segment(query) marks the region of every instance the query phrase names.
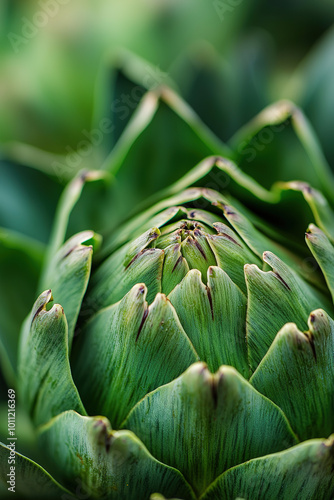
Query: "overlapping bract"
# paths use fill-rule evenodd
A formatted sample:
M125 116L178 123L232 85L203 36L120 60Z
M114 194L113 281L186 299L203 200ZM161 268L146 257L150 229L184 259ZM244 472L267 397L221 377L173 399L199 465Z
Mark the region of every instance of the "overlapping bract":
M54 473L57 480L74 493L78 477L94 498L146 498L158 492L168 498L203 499L276 496L283 491L283 498L311 498L315 494L326 500L334 489L332 470L333 463L334 399L334 330L330 263L334 256L330 222L334 214L319 192L301 183L281 184L268 192L239 170L235 164L222 158L208 158L178 184L184 189L189 184L200 184L218 171L226 174L229 182L223 193L204 187L189 187L178 192L174 185L163 199L107 237L96 257L95 269L91 271L91 256L98 239L92 232L81 233L71 238L53 254L45 277L51 289L40 296L25 326L21 339L21 393L39 430L41 445L54 451ZM321 229L313 224L309 228L301 255L295 252L302 242L292 241L278 228L233 198L234 184L258 199L258 206L285 211L294 206L299 210L309 207ZM73 293L68 295L68 282Z

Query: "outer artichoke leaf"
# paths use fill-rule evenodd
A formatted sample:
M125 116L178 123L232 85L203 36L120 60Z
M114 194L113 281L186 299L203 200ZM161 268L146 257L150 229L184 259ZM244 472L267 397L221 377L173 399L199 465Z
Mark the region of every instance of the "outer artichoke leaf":
M101 125L106 125L105 132L101 138L102 145L100 146L101 152L104 156L109 155L110 151L115 145L120 137L122 137L123 148L127 151L127 141L122 136L123 132L145 93L166 79L168 74L163 72L148 62L142 60L134 54L128 52L123 48L114 48L103 57L96 84L92 129L101 129ZM128 134L126 138L131 143L132 134Z
M21 335L21 340L19 358L19 389L23 403L29 412L35 424L40 425L46 422L51 418L65 410L74 409L81 413L86 414L79 395L72 378L68 356L68 328L64 310L59 304L55 304L49 311L46 307L52 299L51 289L42 293L34 304L31 315L25 321Z
M152 89L152 91L148 91L143 95L141 97L140 101L137 105L123 130L114 147L109 152L103 164L102 168L110 172L114 175L118 173L124 163L126 163L127 157L132 147L150 125L156 114L159 107L159 92ZM139 91L142 93L142 86ZM127 167L131 169L131 165Z
M225 272L218 267L209 267L207 274L208 287L203 284L200 272L195 269L189 272L183 280L171 293L168 297L173 305L184 329L193 344L201 359L207 363L210 370L215 371L223 364L232 365L247 379L250 374L247 356L246 331L246 298Z
M55 475L60 477L70 490L75 490L79 480L82 489L92 498L99 498L135 500L139 498L146 499L157 490L168 496L182 495L185 500L193 500L194 496L191 489L180 472L156 460L148 451L142 443L131 431L112 431L108 420L104 417L83 417L72 411L68 411L58 416L41 429L40 436L41 445L53 451L53 460L56 467Z
M68 334L69 350L71 348L76 322L80 311L82 300L86 291L91 270L93 250L100 244L100 236L91 231L85 231L74 236L67 241L58 251L50 262L45 280L52 291L53 297L55 301L63 306L68 324Z
M213 223L218 235L208 235L208 241L214 253L217 263L229 276L236 285L246 294L247 291L244 272L244 264L252 264L261 265L261 261L248 247L238 235L225 224L221 223Z
M198 356L185 333L171 304L165 295L158 294L149 308L145 300L147 291L144 284L137 284L120 302L99 312L86 326L79 338L74 363L74 375L81 394L89 412L107 415L114 427L118 428L134 405L149 392L179 376L193 363L198 360Z
M315 258L321 269L323 273L329 289L331 292L333 300L334 302L334 246L323 232L313 224L310 224L306 233L306 242L310 250Z
M150 303L154 299L155 295L161 291L161 284L164 255L163 250L156 248L150 248L149 245L159 236L160 232L158 228L151 228L134 241L127 244L114 253L101 264L91 279L89 292L85 301L83 309L88 310L96 311L104 307L114 304L120 300L130 291L133 286L139 282L144 282L148 289L148 299Z
M67 500L74 499L74 496L60 484L43 468L35 462L8 447L4 444L0 442L0 486L3 486L4 491L1 496L4 500L8 498L21 498L28 499L28 498L45 500L45 498L52 499L62 499ZM11 485L6 482L10 480L9 475L11 466L15 468L15 493L7 490ZM9 461L14 460L14 465L9 465Z
M277 406L261 395L232 367L221 367L215 375L210 374L205 364L196 363L177 379L149 394L136 405L122 426L133 431L155 457L181 471L192 486L196 494L200 496L215 478L229 468L252 458L279 451L296 443L296 439L284 414Z
M330 164L334 163L334 154L332 133L331 132L334 124L332 110L330 105L334 80L333 48L334 34L332 25L321 39L313 46L306 57L297 68L285 91L292 99L297 101L310 119L321 139L321 144Z
M277 333L287 322L295 322L300 330L307 328L307 322L310 312L318 308L323 308L328 311L332 311L333 307L327 297L323 295L305 281L287 265L271 252L264 252L263 259L273 270L266 272L262 271L255 265L245 265L245 272L248 294L247 325L247 336L251 369L255 369L267 352Z
M63 244L65 239L71 214L75 206L78 202L81 196L84 187L87 182L91 182L108 179L105 172L93 171L82 171L66 186L60 198L55 216L52 232L48 248L48 252L44 264L44 269L40 279L40 289L46 289L48 285L47 280L48 271L54 256Z
M334 213L327 200L321 192L313 188L308 184L304 182L294 181L295 182L281 183L276 183L281 189L297 191L301 192L306 201L309 205L312 211L315 221L324 232L334 241ZM334 192L329 199L333 200Z
M0 300L1 304L0 317L0 351L2 368L10 385L13 386L15 382L15 373L17 369L17 359L18 341L21 324L26 317L30 310L35 297L38 279L44 254L44 246L40 243L27 237L0 227Z
M223 474L212 484L201 498L201 500L228 500L240 497L247 499L255 498L259 500L277 499L284 500L328 500L334 497L334 477L333 473L334 459L334 436L326 440L312 440L304 442L285 451L255 459L230 469Z
M188 171L204 157L214 154L228 155L228 148L202 123L194 112L170 89L164 87L148 93L142 100L132 117L117 144L105 162L102 168L117 176L117 187L113 192L114 209L120 217L128 218L129 212L128 204L124 204L124 199L130 199L133 207L145 201L153 194L174 182ZM152 142L156 146L152 152Z
M166 189L157 194L154 198L170 196L188 188L193 185L199 185L215 191L224 191L228 186L228 191L239 197L251 198L255 201L261 201L269 203L274 203L278 201L278 197L277 192L267 190L250 176L241 170L235 162L228 158L216 155L207 157L190 170L179 180Z
M262 111L238 132L234 136L231 141L232 147L239 152L239 160L242 169L248 170L252 167L252 175L256 178L260 178L262 183L270 188L277 178L286 181L297 179L303 179L317 188L322 189L329 197L333 196L334 190L334 178L329 166L321 150L319 143L311 126L302 111L289 101L283 100L269 106ZM275 163L271 169L266 168L268 164L272 164L274 159Z
M306 333L302 333L295 324L289 323L280 330L270 348L253 375L250 382L258 391L268 397L284 411L292 427L301 440L319 437L327 436L334 431L334 322L325 312L320 309L311 313L308 321L309 329Z
M217 46L210 45L207 39L186 47L186 51L182 51L170 69L172 75L186 100L217 135L223 139L227 139L243 124L267 103L267 94L262 90L268 88L267 79L267 69L272 55L270 39L270 35L262 31L255 30L251 31L238 36L238 44L231 50L224 51L224 57ZM216 3L218 16L222 19L229 8L228 4ZM250 9L252 9L252 5L247 5ZM229 97L223 99L222 95ZM231 9L229 15L233 14ZM244 16L245 12L240 15Z
M293 114L292 119L292 123L297 134L311 161L319 179L319 183L323 192L331 199L334 194L334 180L332 171L323 152L323 150L316 134L311 124L303 112L298 108Z

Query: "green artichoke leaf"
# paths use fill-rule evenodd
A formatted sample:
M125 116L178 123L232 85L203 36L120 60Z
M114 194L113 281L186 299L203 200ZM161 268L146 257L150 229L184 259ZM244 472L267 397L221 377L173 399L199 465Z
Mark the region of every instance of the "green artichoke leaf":
M67 241L58 251L50 262L45 280L50 288L55 302L63 305L68 325L68 335L69 351L71 349L76 322L80 311L82 300L86 291L91 270L93 250L99 246L100 240L100 236L91 231L85 231L74 236Z
M271 252L264 252L263 261L271 267L271 271L262 271L255 265L245 265L245 272L248 294L247 325L247 336L249 351L249 358L251 367L254 371L267 352L277 333L287 322L295 322L299 329L303 330L307 327L307 323L310 312L315 309L322 308L329 312L334 309L329 299L305 281L284 262Z
M321 269L323 273L329 289L331 292L333 300L334 302L334 246L323 231L313 224L310 224L307 230L306 235L306 242L310 250L315 258Z
M74 409L83 414L86 413L72 378L68 355L68 325L62 305L56 304L49 310L46 309L52 298L51 290L47 290L40 295L34 304L31 314L25 321L21 334L21 340L19 356L19 390L22 400L36 426L46 422L51 418L65 410Z
M216 371L223 364L234 366L246 379L250 374L247 354L246 331L246 309L247 301L245 296L224 271L216 266L208 267L207 276L207 286L202 282L200 272L194 269L190 271L182 281L171 293L168 297L175 309L184 329L194 346L201 359L207 363L210 371Z
M211 154L229 155L231 151L201 120L191 107L171 88L166 85L161 85L149 92L143 98L120 139L105 162L104 168L115 174L120 168L124 169L124 161L130 154L135 156L131 151L136 144L137 149L136 153L141 156L147 146L148 135L150 135L150 144L152 144L152 136L147 129L151 129L155 135L159 136L159 132L170 141L164 144L160 141L162 148L159 156L165 165L168 157L163 158L161 154L167 152L170 158L172 149L178 151L181 145L180 138L184 139L184 144L192 143L193 147L192 155L189 150L187 157L181 154L187 160L188 168L182 165L180 155L177 160L182 172L185 173L202 158ZM206 152L196 160L189 164L190 155L194 157L196 150ZM170 179L171 170L163 168L159 171L165 175L169 172ZM163 182L161 186L168 185L172 182ZM165 124L171 122L167 130ZM171 139L174 147L170 146ZM146 137L142 138L145 133Z
M215 478L229 468L256 457L279 451L296 444L297 440L284 414L276 405L260 394L232 367L224 366L213 376L204 363L196 363L177 379L149 394L139 402L129 414L122 427L133 431L157 459L180 470L197 495L202 494Z
M161 292L161 284L164 256L163 250L149 247L160 234L159 228L153 227L140 236L135 240L122 247L102 263L92 277L88 296L83 308L97 311L98 309L108 306L117 302L123 298L125 294L129 292L133 286L139 282L144 282L148 289L148 301L151 302L157 293Z
M301 192L305 200L311 208L315 221L319 226L328 236L334 242L334 212L327 200L321 192L315 189L305 182L295 181L294 182L282 183L277 183L277 186L284 190L287 189ZM333 200L334 193L329 199Z
M269 203L276 203L279 199L277 192L268 190L260 184L244 171L230 158L216 155L204 159L189 171L180 179L156 196L170 196L179 192L194 184L204 186L209 189L221 191L228 187L228 192L239 197L244 197L252 199L255 201L261 201Z
M321 140L321 145L326 156L332 166L334 162L334 153L332 136L333 122L333 116L331 108L332 91L334 79L333 50L334 36L334 31L333 27L329 25L329 29L311 49L308 53L306 57L297 68L288 84L288 88L284 89L286 95L299 104L310 119ZM330 4L326 4L331 8Z
M221 475L208 489L201 498L201 500L228 500L238 497L249 499L255 498L259 500L277 499L288 500L328 500L334 496L334 477L333 473L334 459L334 435L327 440L314 439L297 445L285 451L254 459L230 469Z
M229 155L229 149L207 129L194 112L170 88L162 87L145 95L130 120L122 135L101 168L116 177L117 181L112 192L113 196L113 209L120 219L127 219L129 215L129 203L124 203L124 200L131 200L131 206L136 214L138 204L144 203L148 207L151 203L149 197L173 183L182 175L186 173L204 157L214 154ZM115 229L116 224L111 227L113 221L109 222L109 228ZM156 145L152 151L152 143Z
M290 422L292 427L301 440L327 436L334 431L334 322L323 310L319 309L310 314L308 322L309 331L302 333L293 322L286 324L278 333L269 350L250 379L250 383L262 394L269 398L283 410Z
M230 142L231 146L238 154L236 160L244 171L252 170L252 177L261 179L262 184L270 188L277 179L284 181L292 181L296 179L302 179L322 191L331 198L334 192L334 178L329 165L322 152L319 142L311 125L301 110L291 102L287 100L282 100L267 107L234 135Z
M60 484L42 467L33 461L4 444L0 442L0 487L3 486L3 492L0 497L4 499L15 497L19 497L26 499L30 498L35 499L45 500L45 498L58 500L60 498L68 500L76 498L71 493ZM6 483L11 479L8 475L10 472L10 467L14 466L9 464L8 460L14 460L15 475L14 487L15 493L7 491L11 484Z
M48 250L44 264L43 272L40 278L40 289L46 289L48 286L47 279L49 267L51 264L53 258L59 249L63 244L65 240L68 228L69 220L75 206L78 202L81 196L84 187L86 183L102 180L106 182L107 176L105 172L93 171L82 171L68 184L62 193L60 198L55 216L53 227L48 247Z
M148 61L142 59L137 55L128 51L123 47L114 47L103 55L95 87L95 92L92 130L98 130L102 128L106 131L100 139L102 144L98 147L106 158L121 136L123 146L126 150L127 141L131 142L132 133L135 134L136 128L133 123L132 128L128 129L127 136L122 138L122 134L146 92L165 84L170 86L174 85L167 72L162 71L159 67L153 65Z
M17 364L17 355L20 327L30 310L35 297L37 285L45 250L44 245L37 241L18 233L4 228L0 228L0 299L1 303L0 320L0 353L2 369L8 382L12 387L15 385Z
M171 73L185 99L218 136L225 140L229 139L236 130L267 104L267 83L269 62L272 56L272 45L269 33L258 29L238 35L238 43L222 57L222 53L213 45L209 44L207 39L196 43L185 49L170 68ZM216 2L222 12L230 7L226 4ZM222 99L222 94L229 97Z
M75 489L79 480L83 490L92 498L98 499L102 498L115 499L125 498L129 500L136 500L140 498L147 498L158 490L167 496L181 495L186 500L194 500L193 492L179 471L160 462L153 457L138 438L129 430L113 431L108 420L104 417L84 417L73 411L68 411L57 416L41 429L39 438L42 446L53 451L54 464L57 468L55 475L60 477L70 490Z
M157 294L153 303L148 307L146 300L147 289L144 284L136 284L120 302L99 312L85 327L78 338L73 364L74 368L74 377L89 413L97 412L108 416L114 428L118 428L134 405L149 392L181 375L190 365L199 359L192 345L184 331L173 307L164 294Z
M255 255L238 235L230 227L223 223L214 223L213 225L218 233L215 235L208 235L207 238L214 254L218 265L222 269L226 272L237 286L246 294L247 292L244 271L244 264L255 264L261 267L262 263L258 256Z

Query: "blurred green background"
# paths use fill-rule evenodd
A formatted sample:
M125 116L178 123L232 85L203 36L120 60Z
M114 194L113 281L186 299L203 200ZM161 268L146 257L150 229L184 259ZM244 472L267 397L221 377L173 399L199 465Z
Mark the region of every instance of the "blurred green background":
M82 138L82 131L91 127L97 88L97 76L103 66L116 67L120 49L129 50L157 67L172 78L178 90L217 135L226 141L244 123L270 102L283 97L291 97L303 106L315 123L316 128L323 137L325 150L332 156L327 131L332 124L329 109L323 109L324 93L330 91L333 80L333 59L327 60L333 45L329 30L334 19L334 5L332 0L303 0L272 2L260 0L73 0L2 0L0 10L1 21L0 70L0 142L6 144L19 141L61 155L76 147ZM98 155L90 161L97 168L102 158ZM308 81L307 88L299 88L305 77ZM329 51L326 55L326 31L329 38Z
M111 230L134 211L139 204L177 179L206 156L216 154L229 156L267 188L271 187L273 173L282 175L281 180L290 180L300 176L308 180L309 159L288 129L262 153L258 151L255 161L247 161L231 139L238 130L266 106L280 99L290 99L302 108L314 128L329 165L334 165L334 92L334 4L332 0L301 0L273 2L256 0L0 0L0 304L0 352L3 368L8 380L13 379L16 362L18 333L22 321L29 311L38 291L38 279L49 240L59 198L64 186L83 169L103 169L110 174L109 189L104 182L91 183L86 187L84 200L79 201L70 218L68 235L82 229Z

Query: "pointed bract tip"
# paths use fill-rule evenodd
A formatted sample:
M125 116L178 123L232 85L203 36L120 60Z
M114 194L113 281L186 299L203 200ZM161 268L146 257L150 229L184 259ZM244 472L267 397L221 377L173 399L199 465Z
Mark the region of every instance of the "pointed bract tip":
M244 267L244 273L246 274L250 274L255 271L256 272L260 271L260 270L256 264L245 264Z
M327 322L327 316L324 310L322 309L318 309L311 312L308 319L308 323L310 331L314 332L317 327L322 324L324 326Z
M33 312L32 322L31 323L35 322L34 321L41 312L42 311L46 309L46 305L54 300L53 299L51 288L41 293L35 302L32 312Z
M135 285L134 285L133 289L137 295L137 296L141 296L147 293L147 289L145 283L140 283Z
M105 450L107 453L109 452L112 439L111 428L110 422L106 418L102 417L95 417L95 420L93 424L93 428L97 443L105 448Z

